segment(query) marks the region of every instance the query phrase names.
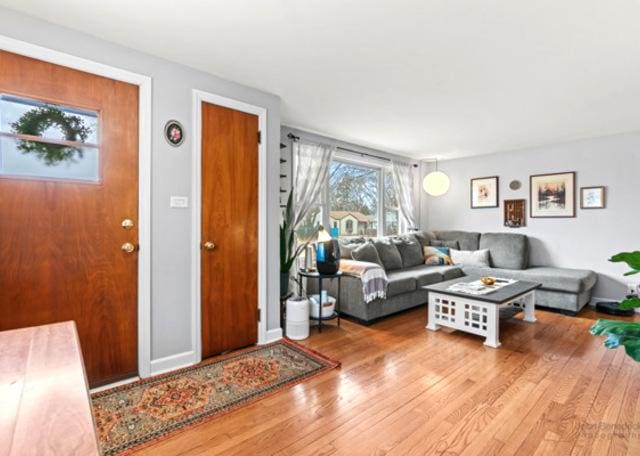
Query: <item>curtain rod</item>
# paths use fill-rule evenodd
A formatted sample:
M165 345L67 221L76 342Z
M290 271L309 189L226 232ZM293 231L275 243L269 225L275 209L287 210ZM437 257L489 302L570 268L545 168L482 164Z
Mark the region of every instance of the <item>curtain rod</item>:
M339 146L335 147L342 151L362 156L366 156L374 158L385 161L391 162L391 159L387 157L384 157L364 152L358 151L351 149ZM290 133L286 136L291 139L295 141L300 140L300 137L293 134L294 133ZM416 164L411 164L415 169L419 166Z

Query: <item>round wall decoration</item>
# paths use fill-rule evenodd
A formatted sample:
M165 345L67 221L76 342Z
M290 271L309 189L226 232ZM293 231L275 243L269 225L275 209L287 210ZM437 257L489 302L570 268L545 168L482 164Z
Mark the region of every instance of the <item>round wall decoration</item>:
M509 188L514 191L520 189L521 187L521 182L518 180L512 180L509 184Z
M175 147L180 146L183 142L185 137L184 132L183 126L177 120L171 120L166 123L164 131L164 136L168 143Z

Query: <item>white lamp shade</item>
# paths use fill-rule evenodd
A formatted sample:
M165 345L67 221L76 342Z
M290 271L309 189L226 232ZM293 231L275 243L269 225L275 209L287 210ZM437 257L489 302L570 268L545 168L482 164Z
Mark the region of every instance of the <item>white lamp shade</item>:
M444 173L440 171L435 171L426 175L423 181L423 188L425 192L432 196L439 196L444 195L448 191L450 184L450 180L448 176Z

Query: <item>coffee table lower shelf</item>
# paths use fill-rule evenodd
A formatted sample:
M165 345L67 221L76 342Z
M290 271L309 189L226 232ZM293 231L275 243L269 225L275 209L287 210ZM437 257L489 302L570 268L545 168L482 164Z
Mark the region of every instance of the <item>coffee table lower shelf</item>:
M483 300L476 299L472 296L464 297L429 290L428 297L428 323L426 328L435 332L442 327L447 327L485 337L485 345L497 349L501 344L499 339L500 309L512 308L514 314L524 312L524 321L532 323L536 322L535 313L535 289L507 301L498 303L487 302Z

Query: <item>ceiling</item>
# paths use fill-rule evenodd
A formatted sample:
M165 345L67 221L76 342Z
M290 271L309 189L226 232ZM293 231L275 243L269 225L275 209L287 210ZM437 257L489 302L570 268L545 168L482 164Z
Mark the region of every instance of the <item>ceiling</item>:
M640 0L393 0L230 0L224 1L108 0L0 0L1 5L281 96L283 124L417 158L449 158L507 150L640 130Z

